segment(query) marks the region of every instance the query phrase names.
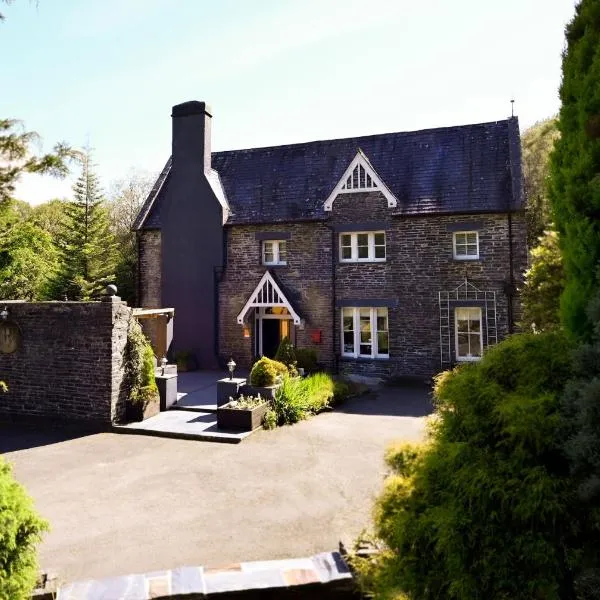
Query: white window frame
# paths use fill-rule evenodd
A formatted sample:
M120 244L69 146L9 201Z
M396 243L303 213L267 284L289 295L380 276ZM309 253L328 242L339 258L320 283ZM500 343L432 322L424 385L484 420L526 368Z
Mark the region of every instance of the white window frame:
M480 255L479 246L479 231L457 231L453 233L453 258L456 260L478 260ZM475 255L462 254L458 254L457 249L457 236L464 235L468 234L475 234L476 238L475 242L477 251ZM474 244L466 242L458 244L465 247L465 250L469 246Z
M262 264L267 265L287 265L287 240L263 240L261 249L262 259ZM266 244L272 244L273 250L273 261L266 261ZM282 243L285 244L286 249L285 253L286 259L281 260L280 255L280 246Z
M481 360L484 351L483 340L483 319L481 307L472 306L458 307L454 308L455 318L454 317L455 324L455 354L457 362L472 362ZM478 312L480 325L479 328L479 335L481 352L481 356L474 356L470 355L464 356L459 356L459 349L458 338L459 334L458 327L459 314L461 310L474 310ZM469 331L466 332L470 336L474 334Z
M390 337L389 332L389 311L387 307L344 307L340 309L341 353L343 357L370 359L368 358L389 359L389 354ZM360 310L370 310L371 354L360 354ZM378 310L385 309L387 314L388 353L379 353L378 346L377 313ZM354 351L350 353L344 351L344 315L345 311L352 311Z
M362 231L358 232L340 232L339 237L339 261L345 263L370 262L386 262L387 258L387 237L385 231ZM368 235L368 254L367 258L358 258L358 235ZM382 234L384 237L384 248L385 256L382 258L375 258L375 234ZM351 258L343 258L342 243L342 237L346 235L351 236Z

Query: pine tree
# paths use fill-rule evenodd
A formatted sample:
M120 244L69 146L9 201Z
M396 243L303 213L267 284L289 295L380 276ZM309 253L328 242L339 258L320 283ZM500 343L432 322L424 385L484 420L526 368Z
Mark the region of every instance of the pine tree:
M566 329L577 338L585 340L590 339L593 329L587 313L587 305L600 287L600 275L598 268L600 261L600 0L582 0L576 8L575 16L566 29L567 47L563 54L563 77L560 93L562 103L558 125L560 136L552 156L550 196L555 224L559 233L565 268L566 284L561 300L561 317Z
M55 288L55 295L61 299L65 297L70 300L87 300L100 294L105 286L114 280L116 249L114 237L110 230L109 216L98 180L93 170L90 151L86 150L82 162L82 172L74 186L74 200L65 207L66 222L59 240L62 254L62 264Z

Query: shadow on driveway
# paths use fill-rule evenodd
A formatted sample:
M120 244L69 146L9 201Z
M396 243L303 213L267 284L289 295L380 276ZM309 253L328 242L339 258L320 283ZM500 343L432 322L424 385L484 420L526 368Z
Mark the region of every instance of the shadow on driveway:
M59 443L78 438L90 435L89 431L84 432L80 431L56 429L44 429L40 426L35 427L22 424L0 423L0 454L49 445Z
M397 386L382 386L368 394L350 400L335 408L336 412L352 414L377 415L408 417L423 417L431 414L434 410L431 394L431 386L416 383Z

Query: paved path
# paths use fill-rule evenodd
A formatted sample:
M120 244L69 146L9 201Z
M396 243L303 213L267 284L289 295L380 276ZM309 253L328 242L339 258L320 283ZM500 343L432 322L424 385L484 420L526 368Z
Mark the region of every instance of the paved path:
M45 434L5 428L0 430L0 449L14 466L16 475L34 498L39 511L51 522L52 530L39 549L42 567L56 570L64 581L166 569L186 565L201 564L217 566L233 562L306 556L335 549L341 537L355 537L369 522L373 499L381 487L384 471L382 457L386 444L395 439L417 440L423 435L424 415L428 411L427 392L421 388L384 388L377 398L365 397L351 401L336 411L323 414L293 426L258 432L239 445L220 444L105 433L67 439L56 433Z

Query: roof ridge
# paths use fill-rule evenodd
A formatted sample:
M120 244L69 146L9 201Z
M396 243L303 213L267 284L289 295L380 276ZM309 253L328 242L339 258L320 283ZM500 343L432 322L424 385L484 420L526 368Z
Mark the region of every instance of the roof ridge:
M478 123L470 123L459 125L453 125L405 131L395 131L359 136L350 136L338 138L330 138L283 144L269 145L213 151L211 155L224 155L230 153L259 151L263 151L269 149L279 149L290 148L353 140L358 143L364 140L370 140L388 136L401 135L421 135L430 132L438 132L465 129L470 129L488 126L497 126L501 124L508 124L513 119L519 118L515 116L503 119Z

